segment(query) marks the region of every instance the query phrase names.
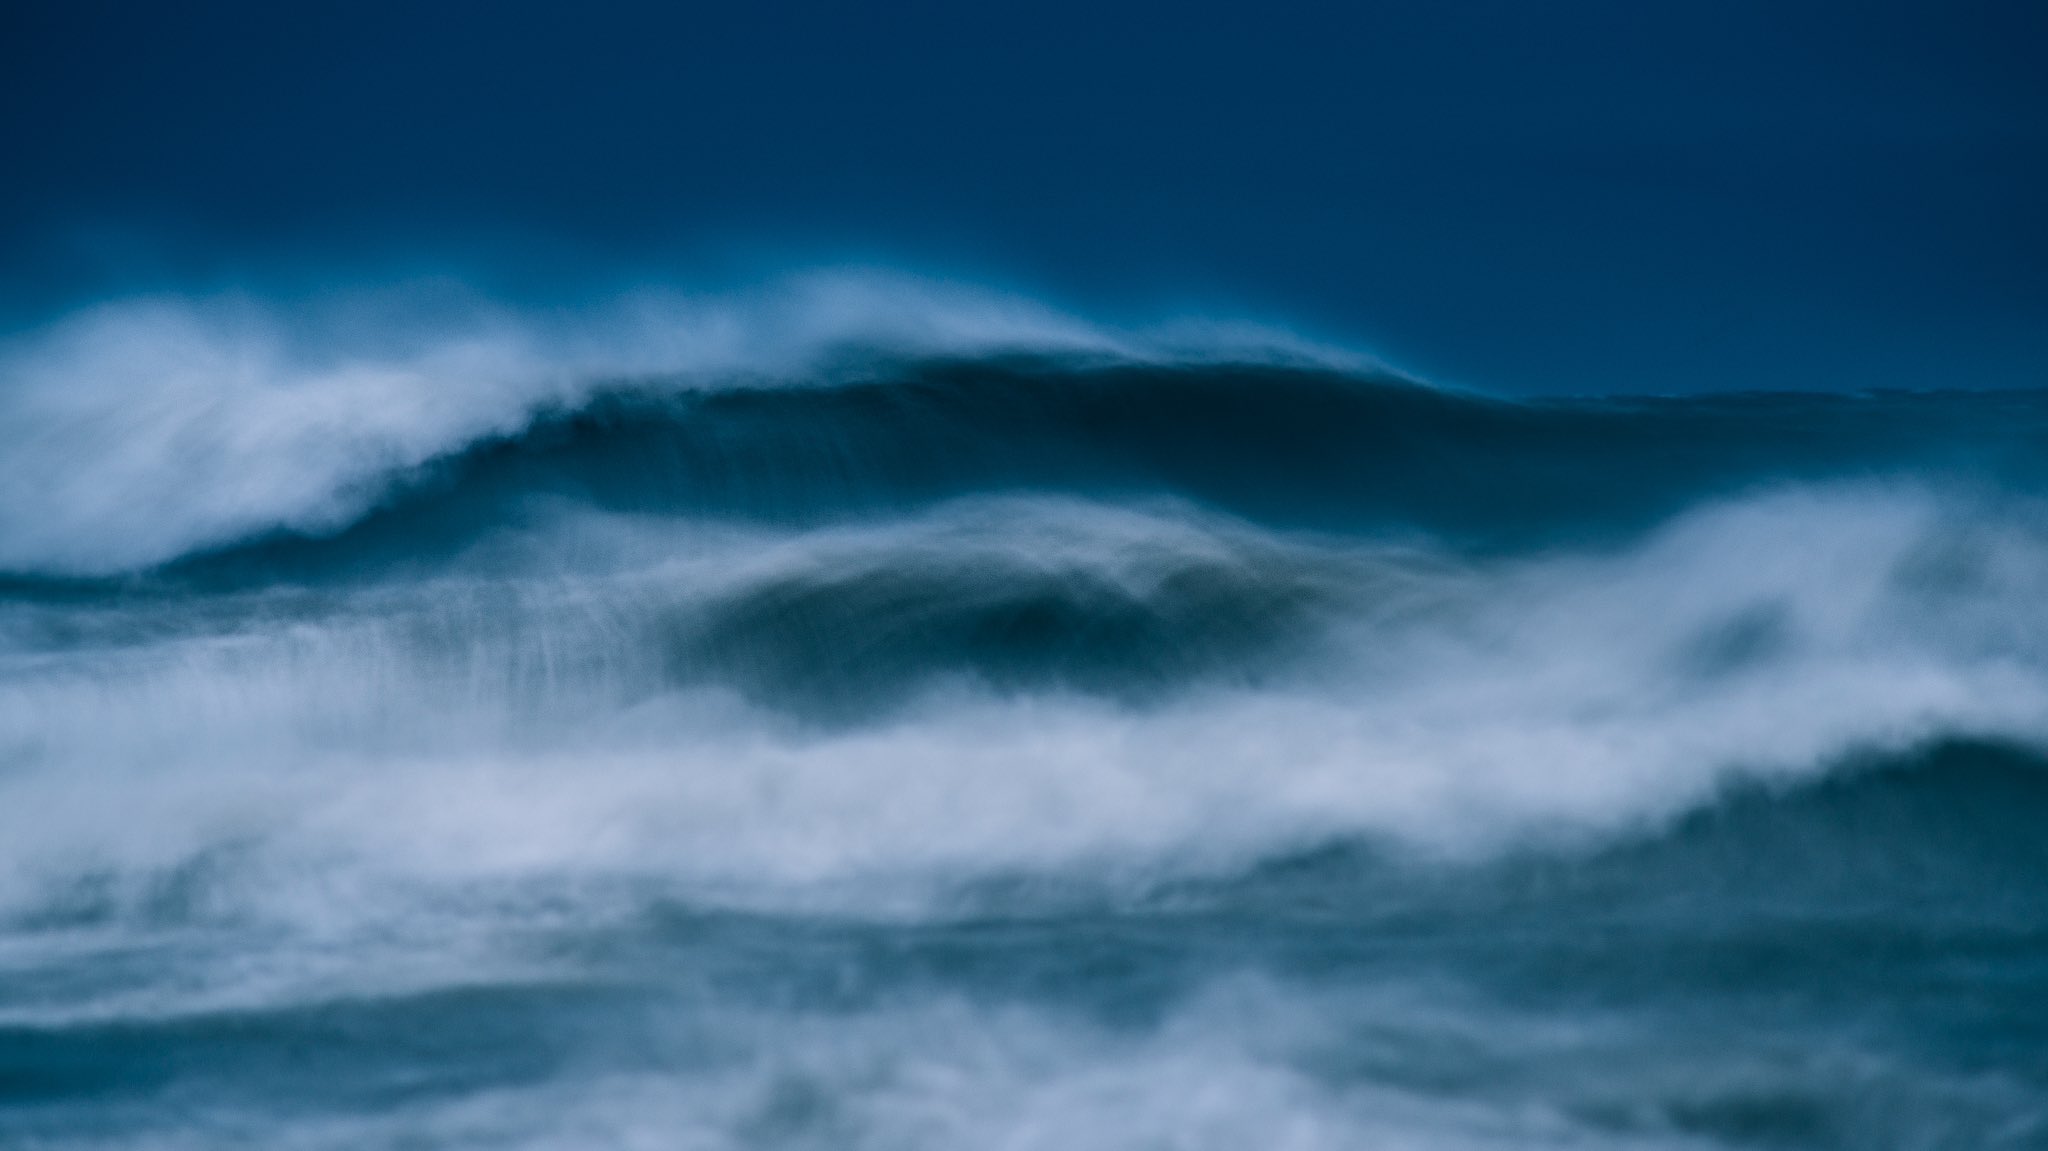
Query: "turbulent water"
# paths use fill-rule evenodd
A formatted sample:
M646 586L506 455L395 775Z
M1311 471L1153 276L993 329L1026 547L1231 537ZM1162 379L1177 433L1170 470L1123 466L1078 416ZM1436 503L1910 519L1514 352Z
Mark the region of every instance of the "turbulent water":
M827 280L717 303L645 298L590 315L333 310L309 328L246 301L132 301L14 337L0 359L0 1144L27 1147L1057 1148L2044 1147L2048 1128L2048 394L1811 394L1514 402L1430 388L1300 341L1210 326L1110 332L1021 303L916 285Z

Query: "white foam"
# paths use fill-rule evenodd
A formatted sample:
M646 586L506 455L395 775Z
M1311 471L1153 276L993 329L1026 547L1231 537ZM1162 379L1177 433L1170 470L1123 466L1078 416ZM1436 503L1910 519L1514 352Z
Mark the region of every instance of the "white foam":
M1336 625L1338 655L1259 689L1210 689L1142 710L1056 693L1007 699L959 685L884 723L850 730L806 730L715 690L664 687L649 648L663 596L716 593L695 583L935 547L963 555L1064 522L1070 551L1045 562L1113 568L1135 546L1235 554L1251 529L1182 512L1106 511L1072 503L963 505L922 520L778 541L689 534L672 557L615 578L554 573L366 593L336 615L251 611L246 627L69 655L23 656L1 683L0 906L32 906L66 875L156 876L227 846L234 903L304 926L378 917L393 886L434 890L507 880L642 877L704 900L910 914L959 882L1000 874L1086 874L1110 882L1213 872L1334 838L1365 836L1430 854L1471 855L1537 837L1607 835L1671 818L1739 776L1801 778L1863 751L1901 750L1943 735L2003 737L2048 747L2048 539L2029 512L1979 510L1911 488L1841 488L1777 493L1699 511L1632 549L1461 569L1322 541L1259 536L1259 543L1376 581L1396 562L1410 582L1396 605ZM753 574L720 547L758 556Z
M1339 998L1239 977L1201 989L1154 1027L1117 1028L1074 1012L924 994L858 1011L809 1014L716 1003L651 1004L621 1030L636 1059L570 1060L548 1079L460 1093L424 1092L361 1111L276 1115L257 1102L185 1113L177 1131L136 1140L134 1147L169 1149L252 1142L299 1151L370 1146L554 1148L584 1147L726 1149L784 1145L910 1151L973 1147L1017 1151L1088 1151L1146 1147L1296 1151L1373 1147L1468 1151L1515 1148L1697 1147L1696 1143L1646 1124L1634 1131L1606 1130L1513 1083L1464 1092L1331 1062L1323 1053L1339 1046L1410 1045L1424 1029L1463 1031L1522 1060L1583 1045L1587 1027L1562 1036L1502 1011L1466 1015L1389 992ZM1583 1075L1560 1092L1568 1103L1602 1095Z

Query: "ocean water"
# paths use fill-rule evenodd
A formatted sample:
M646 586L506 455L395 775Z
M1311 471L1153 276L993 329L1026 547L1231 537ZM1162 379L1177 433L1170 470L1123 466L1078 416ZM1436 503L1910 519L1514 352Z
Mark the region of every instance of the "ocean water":
M221 297L117 301L7 339L0 366L0 1146L47 1148L1953 1148L2048 1147L2048 393L1809 393L1516 401L1417 383L1364 358L1267 328L1190 322L1117 330L1004 295L875 274L830 274L714 297L649 293L552 312L378 296L316 305Z

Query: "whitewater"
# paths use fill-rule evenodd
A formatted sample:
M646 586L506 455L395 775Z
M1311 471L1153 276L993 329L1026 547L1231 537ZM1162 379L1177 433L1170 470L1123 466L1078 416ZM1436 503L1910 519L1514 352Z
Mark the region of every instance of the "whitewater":
M1421 383L1370 357L1275 326L1193 319L1111 326L1018 295L875 270L830 270L717 293L639 290L568 308L502 305L445 284L307 299L158 295L89 307L0 339L0 1145L31 1147L1036 1148L2035 1147L2048 1139L2048 392L1874 392L1823 380L1812 393L1514 399Z

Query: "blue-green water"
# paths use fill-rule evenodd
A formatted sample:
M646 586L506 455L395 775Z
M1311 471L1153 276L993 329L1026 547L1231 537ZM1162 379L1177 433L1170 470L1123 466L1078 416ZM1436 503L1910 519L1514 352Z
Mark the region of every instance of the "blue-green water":
M1293 1148L1414 1147L2031 1147L2048 1139L2048 398L2038 394L1749 395L1515 403L1431 390L1313 350L1126 339L1030 317L946 314L903 331L780 321L756 344L697 316L694 359L634 328L632 357L492 337L317 356L238 320L160 305L99 313L12 344L0 370L0 1145L32 1147Z

